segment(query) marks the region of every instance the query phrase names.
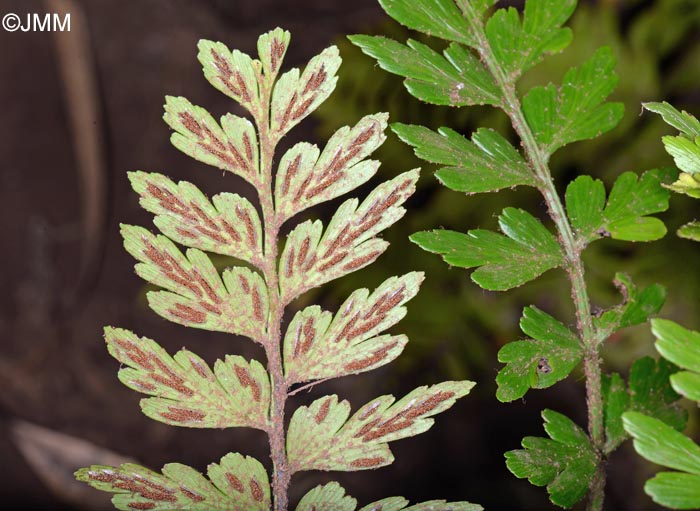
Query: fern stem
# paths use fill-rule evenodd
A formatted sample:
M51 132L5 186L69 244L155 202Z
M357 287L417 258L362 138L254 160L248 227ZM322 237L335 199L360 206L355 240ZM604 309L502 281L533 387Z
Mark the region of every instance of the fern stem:
M263 269L269 295L269 314L267 324L267 343L265 347L268 372L271 378L272 388L270 408L270 418L271 426L268 432L271 459L273 463L273 482L272 486L275 511L288 511L288 490L291 478L286 451L285 414L288 386L284 375L281 350L281 327L284 311L284 305L281 301L277 260L280 222L274 207L273 196L273 157L277 142L269 128L271 91L269 87L261 91L261 111L256 117L260 141L260 154L261 182L259 188L259 193L264 225L264 258Z
M598 350L598 342L592 318L580 246L577 242L560 197L556 189L548 163L548 156L539 146L524 116L516 90L515 81L504 73L494 58L481 21L468 1L460 0L459 5L478 42L480 58L494 78L503 95L502 108L509 118L515 131L521 140L526 158L539 181L539 189L543 196L550 216L556 227L560 244L564 251L566 266L571 284L573 301L575 306L579 333L584 353L584 369L586 380L586 394L588 414L588 431L594 448L598 456L598 466L589 492L588 511L598 511L602 509L604 499L605 475L603 467L603 453L605 441L603 423L603 405L601 381L601 362Z

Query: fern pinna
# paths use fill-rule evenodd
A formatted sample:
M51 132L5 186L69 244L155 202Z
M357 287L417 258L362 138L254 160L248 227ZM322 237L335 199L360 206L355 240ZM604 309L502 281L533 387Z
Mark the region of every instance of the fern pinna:
M472 381L450 382L417 388L398 402L392 395L379 396L351 415L350 403L330 394L296 410L285 429L285 405L294 385L369 371L396 359L408 341L404 335L379 335L406 315L404 304L415 295L424 276L417 272L388 279L372 292L362 288L351 294L335 315L314 305L297 312L283 335L282 323L285 307L306 291L371 264L389 245L377 235L404 215L402 205L414 190L419 170L409 171L375 188L363 202L351 198L342 203L325 228L321 221L305 221L292 228L279 255L281 225L303 210L355 189L375 175L380 163L366 158L385 140L386 114L367 115L352 127L339 128L323 150L304 141L293 146L274 164L275 148L282 137L323 102L334 89L341 60L335 47L329 47L311 60L302 72L295 68L278 76L291 34L278 28L258 39L259 61L219 43L200 41L199 58L209 83L246 109L254 122L228 113L218 124L207 111L183 98L167 97L164 119L173 130L172 143L185 154L243 178L256 189L262 215L242 196L223 192L209 199L191 182L175 183L160 173L132 172L129 177L143 207L154 215L162 236L137 226L121 226L127 251L137 259L136 274L164 290L148 292L149 306L162 317L185 326L247 336L264 347L268 365L231 355L211 366L186 348L171 356L154 341L119 328L106 328L105 337L110 354L124 365L118 376L126 386L150 396L140 402L146 416L172 425L201 428L252 427L268 433L273 468L272 484L261 462L233 452L207 467L208 479L191 467L175 463L165 465L160 474L131 463L119 467L93 466L76 472L77 478L101 490L115 493L113 504L122 510L287 510L291 475L304 470L358 470L382 467L394 461L387 443L429 430L435 414L444 411L473 387ZM335 482L307 492L295 509L302 511L354 511L357 503ZM369 504L362 510L477 510L482 508L465 502L434 501L411 506L400 496ZM205 251L234 257L246 264L218 272ZM175 243L188 247L184 254Z
M653 462L674 470L660 472L646 482L644 489L654 501L672 509L700 509L700 446L690 438L670 427L662 421L648 414L631 411L623 415L624 428L634 439L634 447L640 455ZM666 122L678 131L679 135L662 137L667 152L671 155L681 172L677 180L667 187L675 192L700 199L700 120L684 111L679 111L667 103L648 103L643 106L648 110L660 114ZM670 320L653 319L652 330L656 338L656 349L666 359L682 369L670 376L670 383L674 390L686 398L700 405L700 332L690 330ZM694 221L681 227L677 232L678 236L695 241L700 241L700 222Z
M501 233L479 228L465 233L443 229L413 234L412 240L426 250L440 254L449 265L475 269L470 278L488 291L504 291L523 285L551 269L562 268L569 278L576 315L574 329L535 306L526 307L519 325L528 338L507 344L499 352L499 361L506 363L497 376L499 401L512 401L523 397L528 390L546 388L567 377L581 363L584 369L588 412L588 432L557 411L545 410L542 415L549 438L525 437L521 449L506 453L506 464L512 473L548 490L552 503L569 508L588 495L588 510L599 510L603 507L606 459L626 437L621 416L626 410L644 411L681 430L686 414L674 404L679 397L668 384L670 364L642 358L633 365L626 383L619 374L603 375L600 351L606 340L618 330L645 322L662 307L666 293L658 284L639 290L628 275L619 272L613 279L623 298L619 306L593 313L581 255L589 244L606 237L628 241L653 241L665 235L665 225L652 215L668 208L668 191L660 185L667 173L655 169L638 176L628 171L620 175L607 195L601 180L582 175L567 185L563 198L557 189L548 162L556 150L575 142L596 137L614 128L623 116L622 104L605 102L616 85L612 50L602 47L580 66L569 69L560 83L519 90L519 79L548 54L562 51L572 39L571 30L563 26L575 10L576 0L526 0L523 13L513 7L493 10L497 0L378 0L388 15L407 27L440 39L441 52L410 38L406 44L379 36L352 35L351 41L376 60L384 70L404 77L406 90L424 102L455 107L486 105L501 109L510 119L520 150L496 130L480 128L468 139L447 127L435 131L421 126L396 124L391 127L423 159L441 166L435 175L444 186L469 195L522 186L534 187L541 193L555 232L526 210L508 207L497 217Z

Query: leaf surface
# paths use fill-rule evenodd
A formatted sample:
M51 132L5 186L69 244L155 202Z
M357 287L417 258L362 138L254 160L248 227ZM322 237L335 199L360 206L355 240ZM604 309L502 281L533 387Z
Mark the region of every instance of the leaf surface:
M233 99L251 113L255 114L260 107L258 80L260 62L253 59L248 55L235 49L231 51L225 44L201 39L198 44L198 59L202 65L205 77L216 89Z
M354 511L357 503L356 499L346 494L344 488L334 481L314 488L304 495L296 508L296 511Z
M471 30L452 0L379 0L380 5L388 15L406 27L440 38L466 44L473 44L474 40ZM483 4L481 0L477 4Z
M275 29L262 35L258 38L257 47L265 83L268 87L273 83L277 76L289 45L291 36L289 32L280 28Z
M623 297L622 303L605 311L593 319L599 342L603 342L614 333L621 329L647 322L650 317L658 313L665 302L666 294L665 288L658 284L651 285L640 292L628 274L619 272L615 276L614 283Z
M119 380L133 390L152 396L141 401L142 410L149 417L171 425L201 428L251 427L265 430L269 424L270 382L267 373L258 361L247 361L239 356L227 355L225 361L217 360L212 371L205 361L190 351L182 349L173 358L155 341L145 337L140 337L127 330L108 327L105 331L105 338L110 354L125 366L119 370Z
M164 120L176 132L171 135L171 142L178 149L192 158L207 164L233 173L245 179L256 187L259 181L258 146L257 136L253 124L246 119L230 114L221 117L221 125L204 109L189 102L186 98L166 96Z
M266 286L261 275L246 268L238 267L226 269L220 277L208 256L198 249L188 249L185 256L166 236L156 235L141 227L122 225L125 249L140 262L134 266L137 274L145 280L168 291L148 292L149 304L154 311L166 319L187 326L209 330L245 335L260 343L266 343L265 326L269 306Z
M623 416L625 430L634 438L634 449L642 456L650 461L680 472L661 472L645 483L645 490L656 503L675 509L696 509L700 507L700 447L689 438L657 419L635 412L627 412Z
M287 443L290 467L293 472L305 470L336 470L353 471L376 468L390 464L394 460L388 442L416 435L429 429L434 421L431 417L450 408L458 398L468 394L475 383L465 381L461 382L445 382L428 387L419 387L397 402L392 395L382 396L365 405L350 418L350 404L346 401L339 401L336 395L326 396L296 410L290 422Z
M502 347L498 354L499 361L508 364L498 372L496 380L498 385L497 398L504 403L523 397L529 388L546 388L567 377L580 361L582 357L582 350L577 335L555 318L533 306L525 308L520 323L522 331L532 339L511 342Z
M510 79L514 81L524 72L542 60L545 54L558 52L564 49L572 40L571 29L561 27L572 14L576 5L576 0L528 0L525 4L524 15L522 21L519 12L513 7L497 10L486 24L485 30L493 56L497 64Z
M560 88L552 84L531 89L523 99L522 106L526 119L543 151L550 155L565 145L578 141L593 138L614 128L622 118L624 106L620 103L603 103L617 85L617 78L614 72L615 59L610 48L604 47L598 50L591 59L582 64L580 68L573 68L567 72Z
M291 69L280 76L275 85L272 94L270 128L278 139L300 122L325 101L335 88L337 81L336 74L341 62L337 46L330 46L309 61L303 72L296 68Z
M342 127L330 138L322 153L315 145L302 142L295 145L284 154L280 162L276 178L275 195L276 211L283 221L303 210L319 203L330 200L358 187L368 181L376 172L380 165L378 161L364 160L387 139L384 134L388 118L387 114L367 115L353 127Z
M421 126L393 123L392 129L402 141L414 147L415 156L430 162L446 166L436 171L436 176L441 183L450 189L468 194L495 191L500 189L522 185L533 186L537 184L532 172L518 151L496 131L484 128L477 130L470 141L449 128L441 128L436 132Z
M664 121L675 128L689 138L693 139L700 136L700 122L695 117L684 111L679 111L667 102L658 103L652 102L643 103L643 107L648 110L661 115Z
M270 490L267 473L262 465L252 457L245 457L236 453L229 453L221 459L218 464L210 464L208 468L208 479L191 467L177 463L165 464L161 474L135 464L124 464L118 467L94 465L76 472L76 478L102 491L115 493L112 502L117 509L125 511L132 511L136 509L162 511L180 510L195 511L269 511L271 505Z
M648 216L668 209L669 192L661 185L667 174L660 170L650 170L639 177L631 172L622 173L615 182L605 204L605 190L602 181L586 176L580 176L568 185L566 193L566 205L569 218L579 238L587 243L608 235L615 239L630 241L651 241L659 239L665 235L667 229L661 220Z
M334 318L330 312L323 311L317 306L310 306L297 313L288 328L284 340L284 361L286 380L291 383L342 376L368 371L388 363L401 353L407 341L406 336L377 335L399 322L406 314L404 304L415 296L423 279L423 273L414 272L403 276L390 278L371 293L366 288L354 291L341 306Z
M378 233L390 226L404 215L405 209L401 206L414 192L418 174L418 169L404 173L379 186L360 204L357 199L349 199L342 204L332 218L324 232L321 221L307 221L295 227L289 235L280 259L279 273L282 303L287 303L306 291L359 269L371 263L387 249L389 243L376 237Z
M522 442L524 449L511 451L505 454L507 467L517 478L526 478L535 486L546 486L552 502L561 507L570 508L585 496L596 469L597 459L593 448L585 432L568 418L551 410L543 410L542 415L545 422L544 427L550 439L535 437L525 437Z
M685 370L671 375L671 384L678 393L692 400L700 402L700 333L685 328L669 320L656 319L652 321L652 330L656 338L656 348L662 356Z
M691 222L681 227L677 232L679 237L689 239L695 241L700 241L700 222Z
M405 45L391 39L380 36L353 35L348 38L366 54L376 59L380 67L389 72L406 78L404 84L409 93L421 100L431 104L455 106L482 105L499 105L500 93L489 73L477 57L460 45L452 44L440 54L426 45L411 39Z
M669 382L669 378L675 368L663 359L656 361L650 357L644 357L635 361L630 370L628 386L624 387L624 380L614 373L609 377L604 378L603 389L606 436L606 452L612 452L626 437L623 430L622 419L622 414L629 410L652 415L677 430L682 430L685 426L687 419L687 413L678 403L680 397L674 390Z
M484 289L502 291L517 287L562 264L561 250L555 237L534 217L524 210L507 207L499 217L499 224L504 235L486 230L473 230L465 234L447 230L426 231L413 234L409 239L427 251L440 254L448 264L464 268L479 267L472 275L472 280Z
M226 193L217 194L210 200L195 186L188 182L182 181L177 184L162 174L141 172L129 172L129 178L133 188L141 196L140 203L143 208L156 215L154 223L169 238L183 245L237 258L258 266L262 263L262 226L257 212L250 202L236 194Z

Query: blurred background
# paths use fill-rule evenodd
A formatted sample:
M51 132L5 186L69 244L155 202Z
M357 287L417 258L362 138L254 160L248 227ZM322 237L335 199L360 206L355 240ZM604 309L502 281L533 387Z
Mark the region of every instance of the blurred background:
M118 363L109 356L102 340L103 325L121 326L157 340L171 353L185 345L211 362L229 352L263 359L263 354L248 340L188 329L165 321L146 308L144 283L133 273L133 261L122 248L117 225L122 222L154 227L129 187L125 172L141 168L192 181L209 194L231 190L252 198L252 191L239 179L190 159L169 145L169 129L161 119L165 94L182 95L218 116L237 107L206 83L196 58L196 40L207 37L253 54L258 34L280 25L293 33L285 67L300 66L331 43L339 45L344 62L335 96L284 141L283 148L301 139L321 142L340 126L354 123L367 113L389 111L392 120L438 127L447 125L467 135L478 126L490 126L511 134L507 119L491 110L479 108L456 110L423 105L406 93L399 79L384 72L343 38L352 33L386 34L401 40L417 36L388 20L374 0L0 0L0 14L71 12L71 32L0 32L0 290L0 509L109 510L108 497L72 481L72 472L79 466L135 460L157 470L166 462L183 462L201 470L231 450L255 456L269 467L266 438L261 432L245 429L218 431L178 429L152 421L139 413L139 396L117 381ZM530 391L524 399L507 405L495 400L498 349L521 335L517 325L523 307L533 303L569 324L574 324L568 280L559 270L509 293L489 293L476 287L465 270L452 269L406 240L412 232L441 226L463 231L474 227L495 228L497 213L510 204L544 215L542 199L529 189L467 197L438 186L430 169L392 135L377 154L384 164L370 186L410 168L424 166L418 192L408 204L409 213L384 235L393 245L374 265L306 295L293 304L296 309L314 301L333 311L356 287L374 287L387 277L411 270L425 270L427 278L407 317L393 330L407 333L412 342L396 362L380 370L327 383L293 397L288 410L333 392L359 406L382 392L402 395L416 386L451 379L474 379L478 384L473 393L440 417L429 433L391 445L398 461L376 473L302 473L293 479L292 503L314 485L336 479L362 504L390 495L403 495L413 501L441 498L477 502L492 510L553 510L544 490L514 478L505 467L502 452L518 447L523 435L543 435L540 412L545 407L563 412L585 427L584 386L580 373L546 391ZM640 113L640 102L662 99L700 115L700 2L696 0L582 0L571 23L575 37L571 48L531 70L522 87L559 80L566 70L606 43L617 53L620 82L614 98L627 104L622 125L599 140L575 144L559 152L551 162L561 190L578 173L589 173L609 184L622 172L671 165L659 138L670 130L655 116ZM657 281L670 290L662 315L700 329L700 246L673 236L676 227L698 215L693 202L674 194L670 211L663 215L671 234L659 242L644 245L602 240L586 251L587 275L595 305L605 308L620 301L611 282L616 271L627 270L641 287ZM607 511L656 509L641 488L654 468L636 458L628 441L609 462ZM641 326L609 339L604 353L607 370L624 373L634 359L654 352L647 326ZM326 219L337 201L308 213ZM698 416L691 416L690 431L698 439Z

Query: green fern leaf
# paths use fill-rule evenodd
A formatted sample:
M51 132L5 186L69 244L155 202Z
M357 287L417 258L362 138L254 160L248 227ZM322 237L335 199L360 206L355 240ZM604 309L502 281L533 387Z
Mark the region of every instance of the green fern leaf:
M561 507L569 508L582 499L587 492L596 469L597 461L596 454L585 432L568 418L551 410L544 410L542 414L545 430L551 439L536 437L525 437L522 442L523 450L508 451L505 455L508 468L517 478L526 478L535 486L546 486L552 502Z
M578 141L593 138L614 128L622 118L624 108L621 103L603 103L618 83L614 71L615 59L610 48L604 47L596 52L593 57L578 68L573 68L567 72L560 88L552 84L531 89L523 99L522 107L527 121L543 151L550 155L563 146Z
M470 45L474 42L471 30L452 0L379 0L380 4L386 13L400 23L411 29L430 34L447 40ZM494 0L478 0L478 4L494 4ZM486 5L481 8L485 9Z
M666 228L662 221L647 215L664 211L668 208L669 192L661 184L666 178L667 173L661 170L653 170L644 173L640 178L635 173L627 172L619 176L612 188L606 204L604 186L602 182L589 176L580 176L568 185L566 193L566 207L571 222L581 243L588 243L609 234L612 238L628 241L653 241L665 236Z
M561 27L572 14L576 5L576 0L530 0L525 3L524 16L521 23L519 12L514 8L498 9L486 24L485 30L495 59L504 73L514 82L522 73L541 61L545 54L558 52L564 49L572 40L571 29Z
M529 388L538 389L547 388L567 377L580 361L583 354L577 335L556 319L535 307L528 307L524 309L520 324L522 331L533 339L511 342L502 347L498 354L498 360L507 364L498 374L496 380L498 384L497 398L504 403L523 397Z
M664 121L675 128L691 140L700 137L700 121L688 113L684 111L679 112L676 108L666 102L659 103L651 102L643 103L643 107L648 110L661 115Z
M116 508L125 511L142 510L165 511L179 510L188 511L269 511L271 503L268 477L263 466L253 458L231 453L223 457L218 464L211 464L208 468L209 480L191 467L175 463L165 465L162 470L162 475L135 464L124 464L118 467L113 467L94 465L76 472L76 478L100 490L117 494L111 499Z
M630 370L628 388L624 388L624 382L615 372L609 377L605 377L603 383L603 395L605 406L606 452L611 452L627 437L624 433L622 422L622 413L629 410L652 415L677 430L682 430L685 426L687 419L687 412L678 405L679 396L668 381L675 368L663 359L656 361L650 357L644 357L635 361Z
M379 36L354 35L348 37L352 42L361 48L363 52L377 60L380 67L387 71L407 78L404 82L406 89L414 96L423 101L438 105L460 106L489 104L497 105L501 99L498 90L483 64L471 53L457 44L451 44L441 55L426 45L414 40L408 39L407 45Z
M284 362L286 378L289 383L336 377L368 371L388 363L400 354L408 341L404 335L376 335L401 321L406 313L404 304L415 296L424 274L415 272L399 278L393 277L384 282L371 294L366 288L354 291L341 306L337 315L333 318L330 312L323 311L317 306L308 307L297 313L288 328L284 341Z
M684 238L689 239L695 241L700 241L700 222L691 222L679 228L677 232L678 236ZM697 197L700 198L700 195ZM699 190L700 193L700 187Z
M448 264L464 268L480 267L472 273L472 280L484 289L502 291L517 287L562 264L562 253L556 239L537 219L525 211L514 208L506 208L499 218L499 224L505 235L485 230L473 230L465 234L444 230L426 231L413 234L410 239L427 251L441 254Z
M623 415L624 427L634 439L634 447L638 454L655 463L678 471L671 472L661 472L645 483L645 491L656 503L675 509L700 509L700 447L689 438L657 419L635 412L628 412Z
M443 185L453 190L470 194L493 191L520 185L537 186L537 182L530 168L516 149L496 131L483 128L476 131L470 141L449 128L441 128L436 132L421 126L393 123L392 128L402 141L414 147L415 155L424 160L446 166L436 171L436 176Z
M692 400L700 402L700 333L686 329L670 320L654 319L652 323L652 331L657 339L656 348L662 356L682 368L684 370L671 376L671 384L676 392Z
M315 401L311 405L298 408L292 417L289 427L287 446L290 468L294 472L305 470L337 470L352 471L376 468L390 464L394 459L387 442L416 435L429 429L434 421L430 417L451 407L457 399L469 393L474 384L470 382L444 382L429 387L425 386L416 389L397 402L392 395L382 396L365 405L350 418L350 404L346 401L339 402L336 395L326 396Z
M650 317L658 313L665 302L666 294L665 288L657 284L650 285L640 292L637 287L632 281L629 275L622 273L616 273L614 283L623 297L623 302L619 305L605 311L593 319L598 338L602 341L618 330L647 322Z

